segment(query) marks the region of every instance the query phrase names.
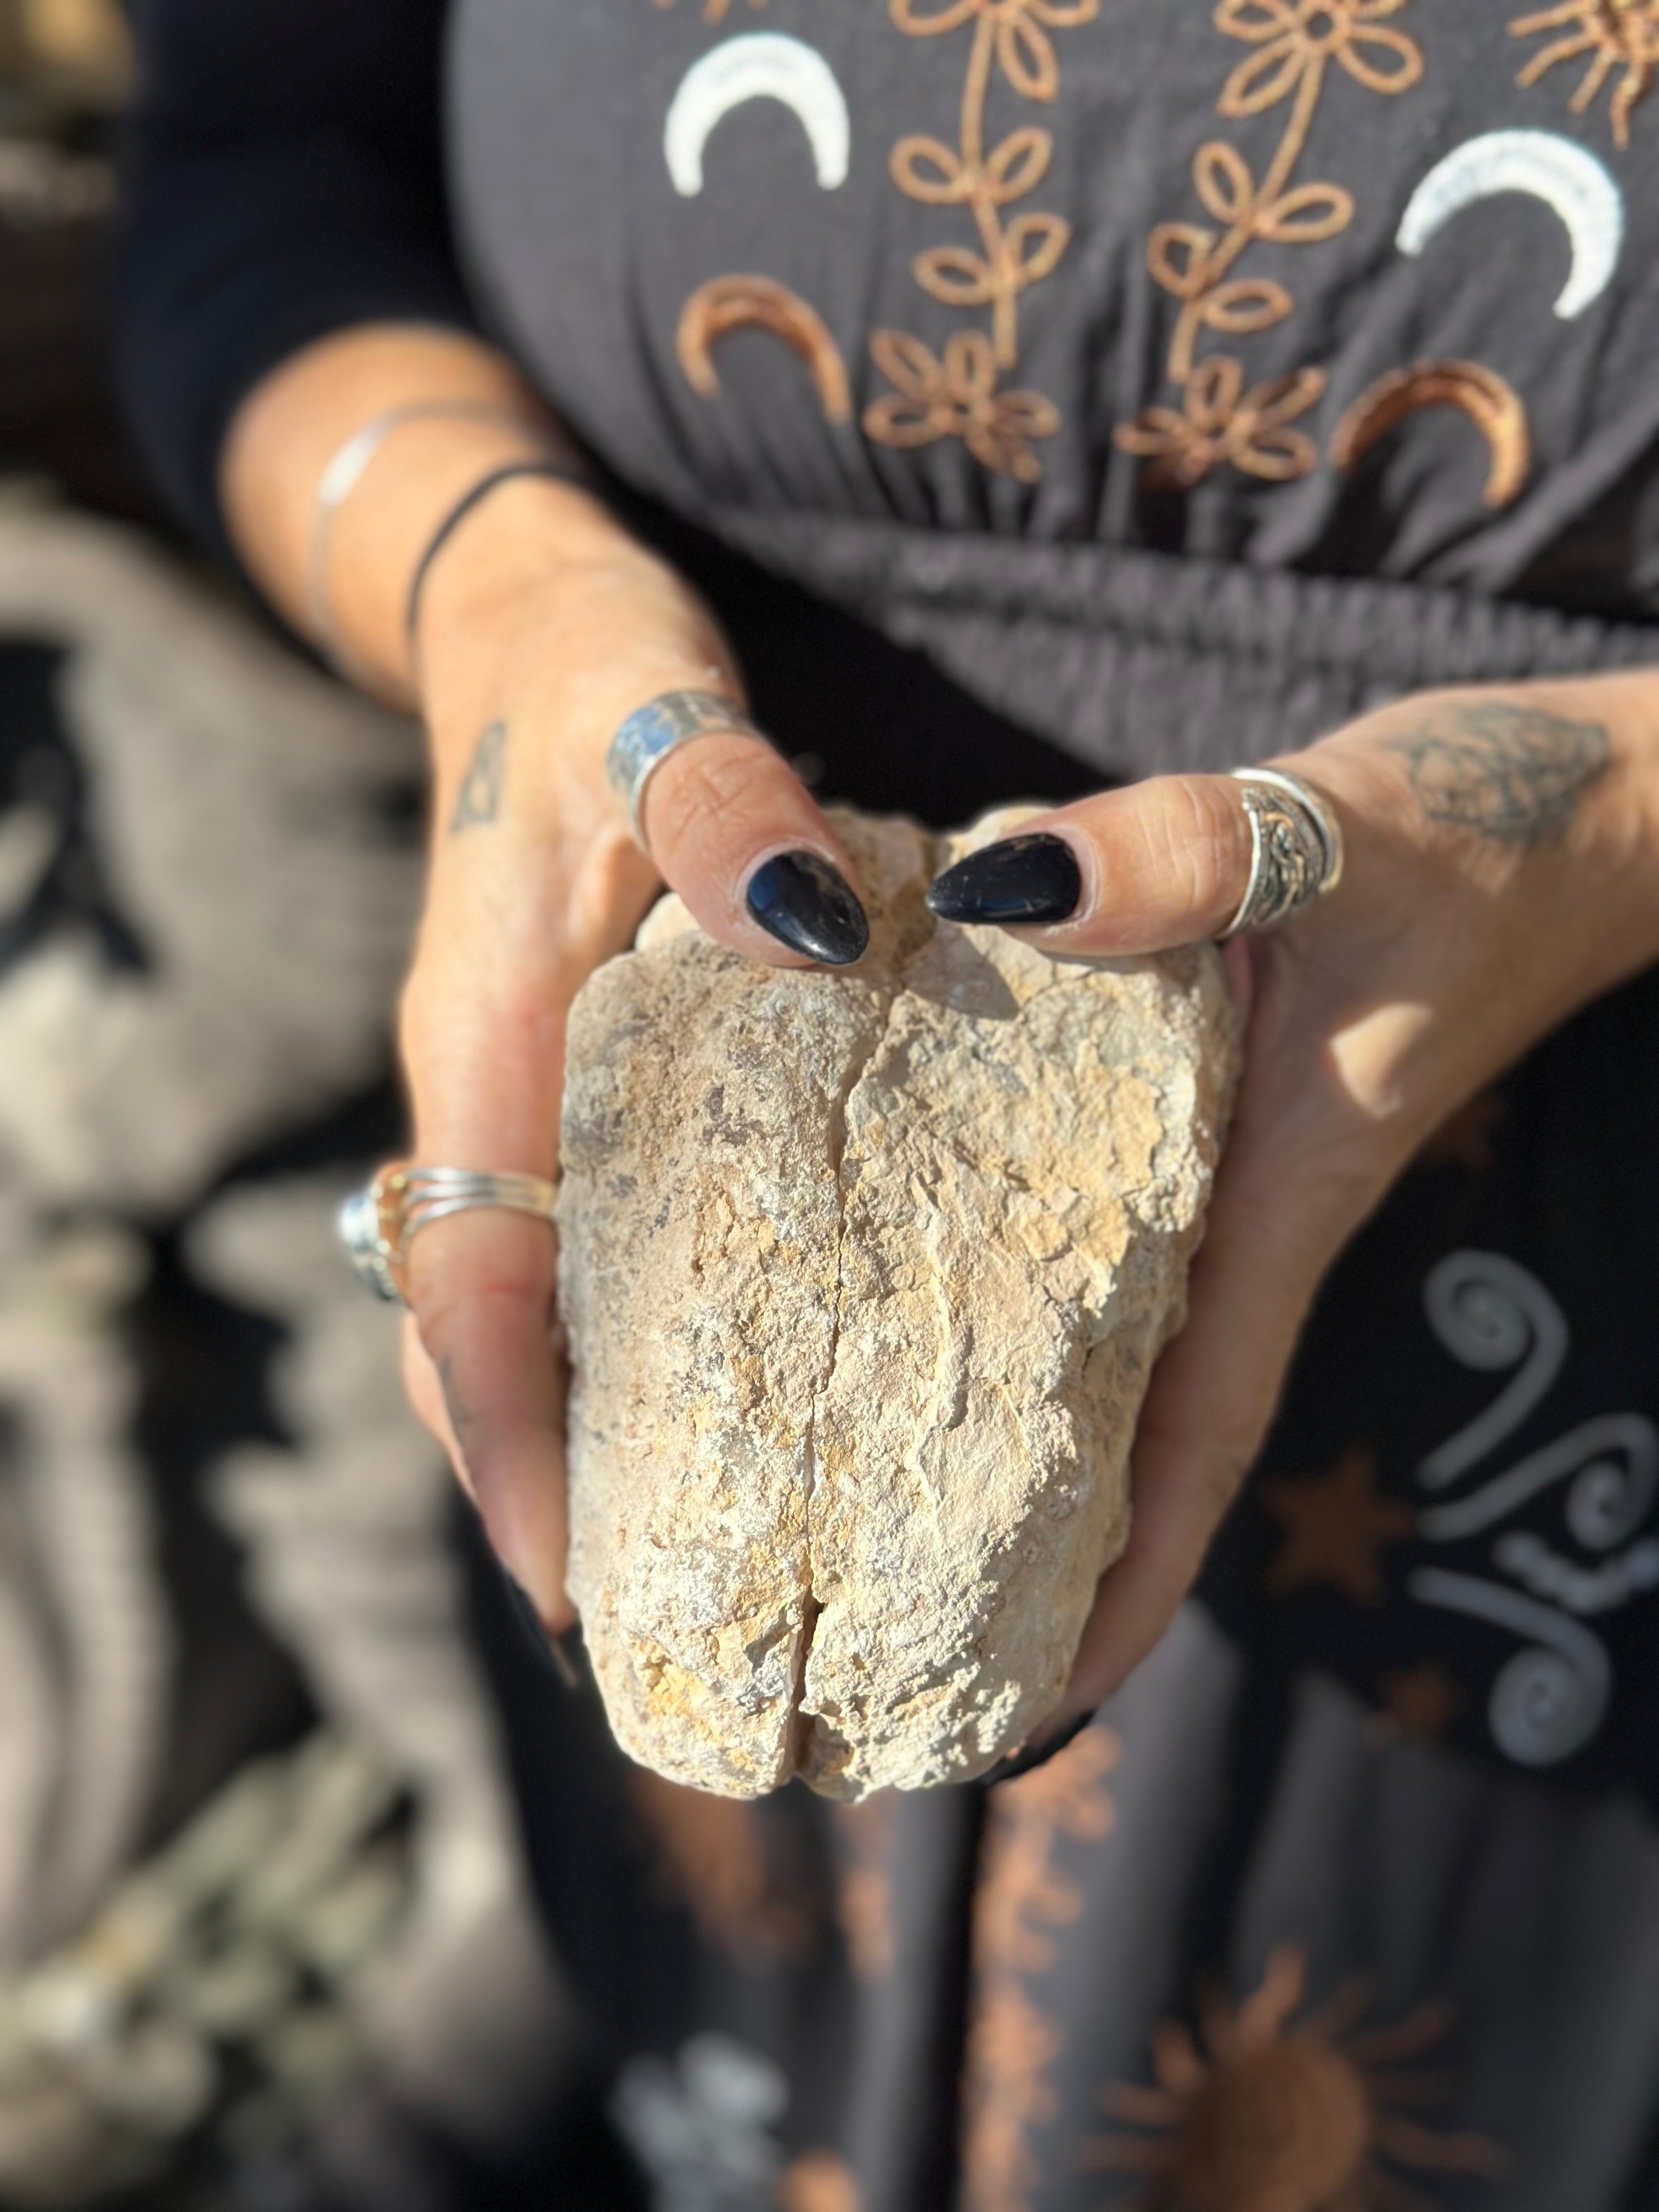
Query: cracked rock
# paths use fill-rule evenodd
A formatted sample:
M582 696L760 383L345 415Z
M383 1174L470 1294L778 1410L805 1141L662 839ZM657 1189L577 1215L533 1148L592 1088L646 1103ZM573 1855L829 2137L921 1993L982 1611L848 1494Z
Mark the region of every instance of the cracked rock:
M907 821L837 815L872 917L872 951L855 972L785 971L755 963L707 939L672 896L648 918L636 949L595 974L572 1012L563 1124L561 1304L570 1341L571 1587L614 1732L628 1753L678 1784L748 1798L798 1776L834 1797L971 1779L1020 1742L1060 1697L1097 1578L1127 1537L1127 1456L1152 1363L1179 1322L1238 1061L1237 1021L1211 947L1133 961L1054 960L1003 932L935 923L923 899L934 872L1021 818L1007 811L957 839L936 839Z

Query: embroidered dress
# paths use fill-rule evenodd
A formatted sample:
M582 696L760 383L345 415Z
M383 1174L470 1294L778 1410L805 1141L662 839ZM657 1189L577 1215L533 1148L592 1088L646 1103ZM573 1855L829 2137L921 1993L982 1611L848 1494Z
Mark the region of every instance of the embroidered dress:
M615 473L630 512L711 593L745 659L758 710L787 750L819 755L833 792L957 822L996 796L1074 793L1108 778L1265 757L1410 690L1659 661L1659 112L1653 8L1615 0L1530 12L1457 0L468 0L418 9L429 73L388 121L368 7L346 57L319 0L249 7L240 64L196 0L146 0L139 28L157 60L124 280L130 404L181 501L210 532L212 456L236 395L307 337L368 315L479 318L509 344ZM592 1692L563 1693L516 1640L482 1562L477 1586L544 1910L599 2033L613 2121L665 2212L1388 2212L1413 2203L1512 2212L1654 2212L1659 2206L1659 976L1646 975L1582 1014L1441 1132L1328 1281L1263 1460L1169 1638L1089 1729L1045 1767L1006 1785L834 1808L793 1790L751 1808L684 1798L620 1761ZM221 205L179 222L191 180L275 164L284 130L326 167L338 198L327 246L300 234L278 192L252 192L234 277ZM234 90L258 52L287 54L288 92ZM434 209L442 176L467 276L457 276ZM411 80L410 16L386 48ZM434 91L446 16L444 156Z

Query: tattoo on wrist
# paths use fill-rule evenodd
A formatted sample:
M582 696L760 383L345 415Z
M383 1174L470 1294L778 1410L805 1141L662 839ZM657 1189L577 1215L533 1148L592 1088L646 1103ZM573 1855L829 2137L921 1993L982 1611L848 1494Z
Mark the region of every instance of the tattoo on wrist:
M504 788L507 725L504 720L489 725L479 738L459 787L448 827L452 836L473 827L494 823L499 815Z
M1611 744L1606 727L1507 702L1486 701L1443 709L1420 729L1385 741L1387 748L1407 760L1413 790L1430 820L1472 831L1495 842L1530 848L1557 842L1567 832L1583 793L1611 764Z

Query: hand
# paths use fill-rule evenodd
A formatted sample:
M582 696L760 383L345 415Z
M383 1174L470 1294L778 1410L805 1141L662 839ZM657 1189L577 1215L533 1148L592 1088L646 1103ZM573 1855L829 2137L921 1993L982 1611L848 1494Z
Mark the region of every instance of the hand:
M1369 716L1303 753L1279 760L1332 800L1346 835L1347 867L1340 887L1272 933L1228 945L1229 974L1249 1012L1246 1072L1190 1289L1189 1318L1157 1368L1133 1449L1133 1529L1126 1554L1104 1577L1054 1730L1111 1692L1161 1637L1264 1438L1305 1316L1325 1272L1433 1129L1455 1108L1582 1005L1659 955L1659 748L1648 732L1659 707L1659 678L1644 674L1563 686L1425 695ZM1238 783L1227 777L1168 777L1087 800L1024 824L1020 840L963 864L935 891L953 919L1024 921L1049 952L1143 953L1215 935L1238 908L1249 873L1251 841Z
M699 601L669 570L629 541L580 494L532 481L497 494L488 517L432 574L422 630L422 696L436 764L430 879L418 945L403 1006L402 1043L422 1163L556 1176L567 1012L593 967L625 946L665 878L710 934L754 957L787 966L859 957L866 931L845 853L818 808L776 753L750 736L708 736L672 754L653 775L645 802L646 859L605 780L608 742L626 715L665 691L691 688L742 696L726 647ZM562 1365L554 1341L555 1239L541 1222L479 1211L427 1227L410 1245L405 1376L416 1411L445 1443L501 1559L556 1634L574 1619L566 1595Z

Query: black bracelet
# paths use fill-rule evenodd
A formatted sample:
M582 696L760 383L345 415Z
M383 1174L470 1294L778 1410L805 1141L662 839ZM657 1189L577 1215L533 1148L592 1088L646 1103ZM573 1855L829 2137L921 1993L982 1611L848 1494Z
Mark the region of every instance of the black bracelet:
M592 493L594 488L590 479L575 468L545 459L524 459L499 466L470 488L443 517L423 550L410 582L406 600L404 621L405 637L412 657L416 653L422 595L435 561L462 522L504 483L521 477L542 477Z

